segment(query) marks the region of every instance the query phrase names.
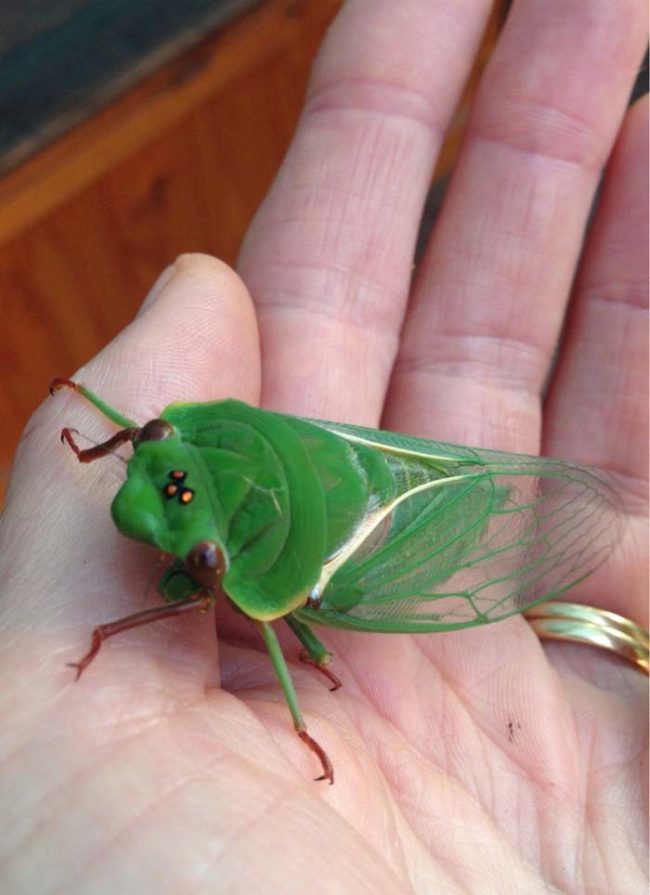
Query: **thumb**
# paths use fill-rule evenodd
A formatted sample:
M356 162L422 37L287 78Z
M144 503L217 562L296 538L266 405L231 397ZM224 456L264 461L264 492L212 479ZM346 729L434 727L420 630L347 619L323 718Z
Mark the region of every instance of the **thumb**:
M136 418L154 416L165 405L176 400L200 401L234 396L250 403L257 403L260 389L259 344L255 314L250 296L236 273L225 264L207 255L182 255L171 267L166 269L152 289L135 319L113 342L79 372L79 377L106 399L132 403Z
M168 403L178 400L202 401L212 398L234 396L255 403L259 395L259 354L257 328L252 302L241 280L229 267L205 255L190 255L179 258L164 274L136 319L78 373L76 377L129 417L143 423L159 414ZM38 618L43 606L29 606L30 600L39 601L44 591L53 592L60 578L61 594L73 591L82 553L97 556L108 566L116 561L110 548L117 538L107 509L124 475L118 461L80 466L57 441L62 427L71 425L87 435L102 441L112 433L95 409L70 392L47 399L30 419L17 451L0 530L3 580L9 592L4 607L8 612L13 605L22 617Z

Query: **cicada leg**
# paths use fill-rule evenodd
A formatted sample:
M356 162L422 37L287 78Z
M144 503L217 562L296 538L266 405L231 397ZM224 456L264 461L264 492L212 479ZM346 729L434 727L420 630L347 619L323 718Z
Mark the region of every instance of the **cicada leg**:
M109 405L97 395L82 384L65 377L56 377L50 381L50 394L52 395L64 388L77 392L99 410L102 414L122 428L137 428L137 423L131 420L119 411Z
M313 667L325 676L332 684L331 691L335 691L342 686L342 682L327 666L331 660L332 655L324 646L308 626L290 614L283 618L304 647L299 656L300 661Z
M193 597L145 610L97 627L93 631L90 649L80 661L67 664L77 670L76 680L78 680L83 672L97 655L104 640L109 637L135 627L144 625L192 610L207 610L213 601L213 596L199 595Z
M265 622L257 622L282 689L290 711L296 732L300 738L319 759L324 773L315 779L318 781L328 779L331 785L334 781L333 767L327 755L320 745L308 733L298 704L297 695L276 635L269 623Z
M119 431L106 441L91 448L84 449L80 449L74 440L73 435L77 431L66 427L61 431L61 441L67 443L71 448L80 462L85 463L91 462L111 454L119 446L126 442L131 441L136 433L139 432L139 428L126 428Z

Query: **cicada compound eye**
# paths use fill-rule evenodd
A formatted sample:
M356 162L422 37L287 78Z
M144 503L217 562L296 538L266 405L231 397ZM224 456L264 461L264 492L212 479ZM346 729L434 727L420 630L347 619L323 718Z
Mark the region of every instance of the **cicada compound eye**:
M134 447L144 442L164 440L174 435L175 431L172 425L164 419L157 418L149 421L145 425L141 427L134 439Z
M225 570L224 554L214 542L205 541L197 544L188 554L185 561L185 567L188 574L200 585L204 587L213 588L218 585Z

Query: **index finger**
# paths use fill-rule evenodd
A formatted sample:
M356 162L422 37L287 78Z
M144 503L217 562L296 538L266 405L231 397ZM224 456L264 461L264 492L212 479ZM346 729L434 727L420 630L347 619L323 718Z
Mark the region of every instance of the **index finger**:
M241 271L257 306L261 335L263 374L263 403L277 410L377 424L396 349L409 286L415 241L436 155L468 74L492 4L486 0L471 0L462 4L434 3L429 0L360 0L346 4L332 28L317 61L300 125L278 178L251 228L240 259Z

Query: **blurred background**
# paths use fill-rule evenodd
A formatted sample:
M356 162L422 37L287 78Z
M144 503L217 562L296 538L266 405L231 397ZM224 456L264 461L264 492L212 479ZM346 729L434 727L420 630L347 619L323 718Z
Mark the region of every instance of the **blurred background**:
M159 273L182 251L209 252L233 264L246 229L280 164L298 117L312 61L328 26L344 0L19 0L3 0L0 10L0 329L0 500L19 435L29 415L46 396L50 377L71 374L128 323ZM458 145L471 96L506 14L508 2L496 2L482 48L436 172L426 218L433 218ZM52 433L53 450L59 434Z

